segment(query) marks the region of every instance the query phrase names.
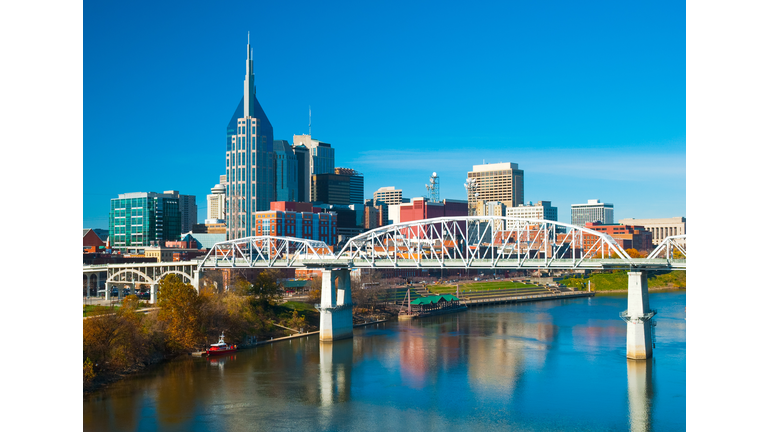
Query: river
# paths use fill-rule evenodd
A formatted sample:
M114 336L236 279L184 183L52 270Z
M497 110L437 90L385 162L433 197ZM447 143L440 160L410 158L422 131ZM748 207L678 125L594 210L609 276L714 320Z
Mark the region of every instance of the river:
M618 316L627 306L626 294L471 308L465 312L403 322L391 322L354 329L354 339L320 345L317 335L261 346L220 359L186 358L159 365L83 398L84 431L121 431L376 430L659 431L685 431L686 393L686 351L685 290L650 294L650 307L657 310L654 357L648 361L626 360L626 325Z

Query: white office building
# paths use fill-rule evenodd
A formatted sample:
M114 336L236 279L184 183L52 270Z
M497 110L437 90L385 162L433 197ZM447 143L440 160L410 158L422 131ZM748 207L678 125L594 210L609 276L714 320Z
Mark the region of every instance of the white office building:
M600 222L607 225L614 224L613 219L614 211L613 204L605 203L601 203L599 199L591 199L585 204L571 204L571 224L582 227L589 222Z

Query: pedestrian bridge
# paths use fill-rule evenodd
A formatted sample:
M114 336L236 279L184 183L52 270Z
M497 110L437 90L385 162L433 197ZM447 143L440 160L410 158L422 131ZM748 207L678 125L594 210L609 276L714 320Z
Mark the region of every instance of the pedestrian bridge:
M143 263L83 267L84 276L106 273L108 299L111 285L145 283L151 286L151 303L155 299L159 282L166 274L177 273L199 289L200 271L227 268L317 268L322 270L321 302L317 307L321 314L320 341L331 341L352 336L352 308L350 274L351 268L484 269L517 270L545 269L596 270L628 269L628 309L621 316L627 323L627 357L635 359L649 359L652 354L651 333L653 312L648 303L647 270L686 270L685 235L667 237L647 258L633 258L608 234L565 223L547 220L493 216L436 218L384 226L353 237L336 253L325 242L291 237L259 236L236 239L215 244L203 259L188 262L147 264Z
M685 235L668 237L646 258L633 258L609 235L589 229L565 223L545 220L491 216L439 218L389 225L366 232L351 239L336 253L323 242L290 237L259 236L230 240L216 244L200 263L200 268L252 268L265 267L288 268L302 267L401 268L517 269L685 269Z

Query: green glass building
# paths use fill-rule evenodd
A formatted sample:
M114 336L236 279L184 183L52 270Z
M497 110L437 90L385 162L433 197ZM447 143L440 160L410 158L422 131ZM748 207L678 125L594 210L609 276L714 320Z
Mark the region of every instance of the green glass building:
M111 248L123 251L145 246L158 245L164 246L165 240L179 240L181 233L181 213L178 196L149 192L132 193L122 194L111 200L111 204L109 220L109 237Z

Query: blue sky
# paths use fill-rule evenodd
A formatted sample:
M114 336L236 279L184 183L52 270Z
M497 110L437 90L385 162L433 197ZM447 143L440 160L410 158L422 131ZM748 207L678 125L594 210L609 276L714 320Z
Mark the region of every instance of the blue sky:
M109 199L126 192L176 190L197 196L200 222L205 218L206 196L225 169L225 127L242 95L247 31L253 44L257 95L273 126L275 139L292 140L292 135L307 132L307 110L311 104L313 137L334 145L337 165L364 172L366 198L381 186L397 186L409 197L426 195L424 186L433 170L440 175L442 198L466 199L463 183L473 164L514 161L525 171L525 201L549 200L559 208L559 220L570 222L569 205L597 198L615 205L615 218L686 216L686 19L684 2L378 2L163 2L100 2L84 1L84 142L83 227L108 228ZM90 176L90 170L107 174Z

